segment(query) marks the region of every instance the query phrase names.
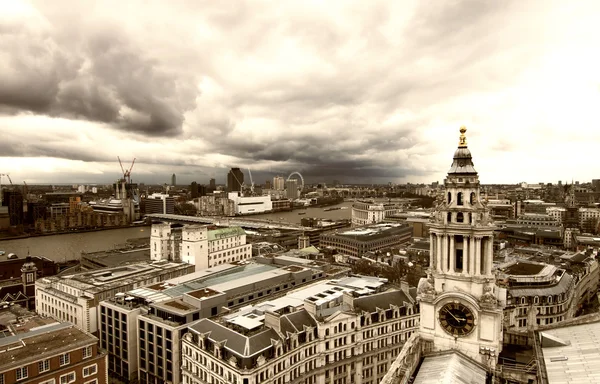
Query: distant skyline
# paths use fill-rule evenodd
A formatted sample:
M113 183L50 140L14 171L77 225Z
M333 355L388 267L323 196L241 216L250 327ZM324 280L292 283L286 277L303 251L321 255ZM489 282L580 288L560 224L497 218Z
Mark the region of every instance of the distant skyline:
M599 1L464 1L431 3L416 1L242 1L231 3L208 1L38 1L0 0L0 173L9 173L15 183L109 183L121 176L117 156L126 164L137 158L131 175L134 182L167 183L175 172L178 184L207 183L210 177L223 184L230 167L250 168L256 185L275 176L300 171L308 184L336 179L348 183L428 183L444 180L458 142L459 126L466 125L468 143L483 184L497 183L590 181L600 176L594 160L600 138L597 115L600 108L600 56L597 51Z

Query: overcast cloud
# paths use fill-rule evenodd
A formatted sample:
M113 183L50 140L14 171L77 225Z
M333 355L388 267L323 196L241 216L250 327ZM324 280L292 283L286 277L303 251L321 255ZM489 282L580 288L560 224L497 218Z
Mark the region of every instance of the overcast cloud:
M600 28L597 18L599 2L523 1L246 1L229 2L201 1L40 1L0 0L0 173L9 173L15 182L109 182L119 177L118 155L128 163L136 157L133 179L140 182L167 182L173 172L181 183L206 182L211 176L223 183L228 167L250 168L258 184L275 175L301 171L307 183L336 180L351 182L429 182L443 179L458 141L458 127L466 124L469 145L483 183L552 182L574 178L585 182L598 177L592 162L600 135L597 118L600 107L600 55L596 46Z

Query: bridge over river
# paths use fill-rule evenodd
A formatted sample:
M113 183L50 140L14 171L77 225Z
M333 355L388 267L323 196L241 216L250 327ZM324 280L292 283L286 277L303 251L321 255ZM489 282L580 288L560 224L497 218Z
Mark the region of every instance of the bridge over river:
M148 214L146 217L156 220L179 223L192 224L209 224L226 227L233 226L237 226L245 228L264 229L306 230L310 229L297 224L273 221L274 220L255 219L228 217L223 217L217 216L213 217L189 216L170 214Z

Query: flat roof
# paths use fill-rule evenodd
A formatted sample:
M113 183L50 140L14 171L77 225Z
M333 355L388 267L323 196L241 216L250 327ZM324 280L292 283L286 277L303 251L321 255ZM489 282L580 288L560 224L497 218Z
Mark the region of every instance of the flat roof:
M600 371L598 367L600 363L600 321L586 324L576 325L540 331L542 351L549 384L587 384L600 382Z
M521 261L513 264L505 268L504 272L511 275L535 275L541 272L546 266L542 264L537 264Z
M485 383L487 377L486 370L467 357L456 352L449 352L442 355L425 357L413 382L415 384L461 383Z
M86 293L95 294L116 288L127 284L131 284L147 278L176 270L183 270L189 268L190 264L159 261L161 262L153 262L139 263L95 270L82 272L66 275L45 277L37 280L36 285L40 285L58 283L84 291Z
M0 339L0 346L9 348L0 353L0 370L6 370L13 367L26 365L30 361L39 360L45 356L55 355L63 351L67 351L94 344L97 342L97 338L80 330L70 323L59 323L57 324L38 328L27 333L15 335Z
M244 307L231 314L224 316L224 320L228 323L237 325L250 330L257 328L263 325L264 321L264 313L268 311L277 311L287 307L299 308L304 306L305 300L321 305L330 301L337 299L342 296L344 292L355 292L366 294L376 292L370 287L378 287L388 281L380 278L365 276L352 276L347 278L321 281L297 289L289 292L285 296L272 300L268 300L257 304Z

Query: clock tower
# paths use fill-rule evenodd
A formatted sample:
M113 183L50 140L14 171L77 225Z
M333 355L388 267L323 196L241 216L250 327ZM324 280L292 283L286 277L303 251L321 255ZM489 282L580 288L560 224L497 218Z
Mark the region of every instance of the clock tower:
M466 128L462 127L460 131L459 145L454 155L453 162L444 183L445 189L443 198L439 201L430 224L430 267L426 278L421 279L418 288L418 298L420 302L420 335L423 340L431 342L435 351L456 349L494 370L502 344L502 324L503 312L500 302L506 302L495 283L495 278L492 272L493 258L493 232L495 228L490 219L489 210L481 199L479 178L473 164L471 153L467 146Z

